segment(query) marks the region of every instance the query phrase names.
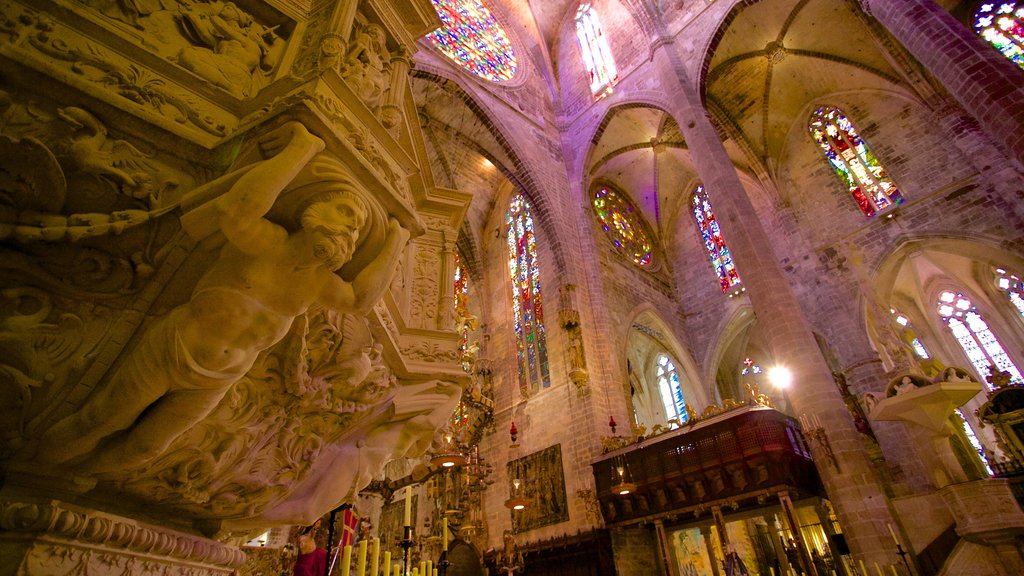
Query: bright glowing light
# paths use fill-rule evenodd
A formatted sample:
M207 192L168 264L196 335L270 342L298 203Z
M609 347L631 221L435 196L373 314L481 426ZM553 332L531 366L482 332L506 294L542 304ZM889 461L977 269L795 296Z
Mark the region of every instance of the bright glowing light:
M777 388L784 389L789 387L792 381L792 375L790 371L783 366L774 366L768 370L768 377L770 382Z

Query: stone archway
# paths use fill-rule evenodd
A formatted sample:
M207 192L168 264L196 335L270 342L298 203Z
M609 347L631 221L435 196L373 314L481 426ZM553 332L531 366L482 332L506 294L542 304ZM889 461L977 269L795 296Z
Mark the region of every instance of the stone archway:
M456 539L451 542L448 558L450 563L447 572L448 576L483 576L483 566L481 557L475 546L463 540Z

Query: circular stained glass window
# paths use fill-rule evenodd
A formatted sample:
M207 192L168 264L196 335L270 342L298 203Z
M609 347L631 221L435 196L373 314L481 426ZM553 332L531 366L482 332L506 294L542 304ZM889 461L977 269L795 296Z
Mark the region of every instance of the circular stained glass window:
M652 245L647 228L639 213L623 195L605 185L595 189L593 193L593 207L600 223L614 245L641 267L650 268L652 263Z
M488 9L478 0L431 0L439 15L442 26L427 36L442 52L469 72L491 81L507 81L514 77L517 68L515 55L509 37Z

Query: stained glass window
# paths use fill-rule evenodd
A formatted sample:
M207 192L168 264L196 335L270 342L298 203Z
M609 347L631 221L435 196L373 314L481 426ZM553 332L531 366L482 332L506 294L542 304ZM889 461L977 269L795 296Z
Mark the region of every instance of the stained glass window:
M427 36L444 54L470 72L491 81L502 81L512 79L517 69L516 58L509 37L488 9L478 0L431 0L440 18L442 26Z
M743 367L741 370L741 375L746 376L750 376L759 375L763 374L763 370L759 364L755 362L752 358L748 357L743 361Z
M812 136L820 147L835 172L854 198L862 212L869 217L880 211L889 209L903 202L900 191L849 120L839 109L824 105L812 114L809 127Z
M991 467L984 448L971 426L960 409L955 409L954 412L959 418L965 435L969 442L980 458L989 476L993 476L993 471Z
M1005 270L1001 269L996 269L996 286L1005 293L1020 315L1024 320L1024 284L1018 276L1009 273Z
M513 296L513 319L517 342L518 375L521 389L526 393L549 387L550 383L543 316L539 267L534 225L530 206L524 195L520 194L512 199L506 216L508 253L508 266L511 279Z
M983 2L975 15L974 28L978 34L1020 67L1024 69L1024 2L1012 1L1014 2Z
M698 186L693 195L691 204L694 216L713 267L718 275L723 293L727 292L741 282L733 262L731 255L714 214L706 191L703 186Z
M591 92L596 100L610 93L618 80L618 76L608 43L604 35L596 12L589 3L584 3L578 8L575 19L576 30L589 80Z
M469 369L468 363L463 362L468 346L470 327L468 320L470 316L468 308L469 279L458 252L454 253L454 270L453 288L455 303L455 317L457 321L457 326L460 336L458 348L458 358L463 364L464 369Z
M972 302L962 294L949 291L945 291L940 294L937 310L950 329L971 362L983 379L989 374L989 366L993 365L999 370L1008 372L1013 383L1024 386L1024 379L1017 367L1010 358Z
M652 262L652 247L647 230L647 227L634 207L624 196L613 189L603 186L596 189L593 194L593 206L598 219L608 236L617 248L628 256L636 264L642 267L649 267Z
M658 357L656 371L658 384L666 414L667 421L675 419L680 425L688 420L688 415L686 411L686 403L682 392L677 370L674 364L667 355L662 354ZM673 423L672 428L679 427Z

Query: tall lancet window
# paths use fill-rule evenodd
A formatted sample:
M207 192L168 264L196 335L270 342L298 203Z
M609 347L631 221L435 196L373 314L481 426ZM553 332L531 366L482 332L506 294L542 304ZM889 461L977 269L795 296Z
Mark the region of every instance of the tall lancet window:
M506 216L508 253L508 263L513 295L513 319L516 336L519 383L524 393L531 393L550 386L550 382L543 317L538 255L531 208L525 197L521 193L512 199Z
M929 354L921 341L914 332L909 319L904 315L893 309L890 310L896 323L904 329L903 336L910 344L918 358L925 360L930 358Z
M656 372L659 389L665 410L667 420L675 420L679 425L688 420L688 415L686 411L686 404L683 394L676 366L667 355L663 354L657 358ZM672 429L678 427L678 425L672 425Z
M608 43L604 35L596 12L590 3L584 3L578 8L575 19L576 30L589 80L591 92L596 100L610 93L613 87L618 81L618 76Z
M869 217L902 203L903 199L899 190L847 117L840 109L824 105L812 114L809 125L812 137L816 141L839 178L848 189L863 213Z
M997 370L1009 372L1013 384L1024 385L1024 381L1019 370L1009 357L973 303L962 294L950 291L940 293L937 311L946 323L982 379L989 375L989 366L995 366Z
M1010 273L1003 269L996 269L996 284L999 289L1005 293L1020 315L1024 321L1024 284L1018 276Z
M740 283L740 279L734 264L729 250L713 212L707 193L703 186L698 186L693 194L691 204L694 216L713 267L717 273L723 293L727 293L732 288Z
M997 49L1006 57L1024 70L1024 2L1015 1L1011 2L983 2L974 16L974 28L978 34Z
M454 255L455 270L453 281L453 290L455 301L455 309L456 327L460 336L458 350L458 356L460 362L464 361L468 346L471 316L468 310L469 286L469 279L461 258L457 251ZM468 364L464 364L464 368L468 368Z

